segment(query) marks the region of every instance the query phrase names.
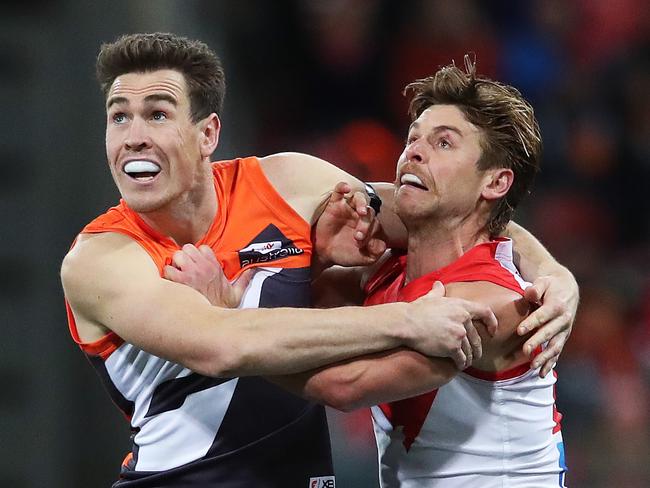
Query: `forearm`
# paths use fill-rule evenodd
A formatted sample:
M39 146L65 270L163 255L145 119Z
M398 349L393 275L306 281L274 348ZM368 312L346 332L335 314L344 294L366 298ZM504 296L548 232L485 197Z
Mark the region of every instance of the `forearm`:
M269 378L274 382L295 394L342 411L347 411L411 397L436 389L450 381L457 372L452 360L440 358L430 358L413 351L402 349L396 349L366 356L309 372L288 376Z
M323 310L317 309L293 309L289 308L237 310L218 310L219 317L215 325L212 340L216 343L230 343L231 356L228 371L211 371L220 376L265 375L283 375L305 371L350 358L401 346L407 341L405 329L400 325L408 322L405 304L390 304L370 308L350 307Z
M515 253L518 267L523 277L527 280L532 282L540 276L554 274L572 276L569 270L557 262L544 246L528 231L516 223L511 221L508 225L505 232L506 236L513 240Z

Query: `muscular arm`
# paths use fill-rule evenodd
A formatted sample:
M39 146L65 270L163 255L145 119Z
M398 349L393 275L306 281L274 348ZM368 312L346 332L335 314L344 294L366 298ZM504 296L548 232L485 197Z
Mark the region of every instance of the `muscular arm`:
M425 299L411 304L393 304L367 308L349 307L342 309L317 310L284 308L238 310L212 306L200 293L188 287L162 279L146 253L139 245L126 236L109 233L82 237L65 259L62 268L62 279L66 297L73 311L81 339L87 343L96 340L109 331L113 331L126 341L151 353L181 364L197 372L212 376L270 375L295 373L347 358L402 346L412 347L433 354L442 347L441 343L433 344L430 338L438 328L435 305ZM462 318L455 323L457 336L447 340L459 346L464 330ZM455 313L469 314L461 305ZM483 308L486 317L492 313Z
M506 230L507 235L513 239L516 253L519 257L518 265L524 277L534 284L526 290L526 298L531 302L543 305L520 324L517 331L518 335L525 335L534 330L535 332L523 345L525 353L529 355L542 344L548 342L543 352L532 361L532 368L541 367L540 375L545 376L557 361L562 350L571 332L579 301L579 290L577 282L571 272L556 261L534 236L511 221Z
M458 371L452 362L445 359L427 357L413 351L400 349L344 361L338 364L298 375L270 378L275 382L297 394L314 401L320 402L341 410L347 411L384 402L394 401L431 391L449 382ZM514 334L515 329L528 310L527 303L516 293L493 284L482 282L449 284L446 295L476 300L493 307L499 321L499 330L492 337L479 325L483 342L483 356L472 365L483 370L492 371L505 370L527 361L521 350L521 339Z

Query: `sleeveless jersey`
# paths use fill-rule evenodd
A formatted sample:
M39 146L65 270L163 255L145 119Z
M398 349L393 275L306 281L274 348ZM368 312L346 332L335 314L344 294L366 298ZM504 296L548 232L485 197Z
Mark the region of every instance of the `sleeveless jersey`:
M69 331L99 373L114 402L130 421L132 429L132 450L124 461L116 488L212 486L227 488L260 487L312 487L312 481L333 480L329 433L324 408L297 397L258 377L216 378L202 376L182 366L152 355L124 341L112 332L94 343L84 343L79 339L74 318L68 305ZM214 183L218 200L218 212L208 232L196 245L210 245L230 280L249 267L258 268L243 298L241 307L310 306L310 265L311 255L310 226L278 194L264 175L256 157L213 163ZM129 236L145 249L161 273L179 248L173 240L154 231L122 201L82 229L82 233L116 232Z
M560 424L561 416L555 408L555 372L541 379L528 363L508 370L494 373L468 368L439 389L416 397L372 407L371 411L379 453L381 486L409 488L439 487L450 488L553 487L564 486L565 463ZM406 255L392 256L367 284L366 306L399 301L410 302L426 294L436 280L443 283L481 281L490 282L522 294L528 284L521 278L512 261L512 243L505 238L477 245L451 264L405 284Z

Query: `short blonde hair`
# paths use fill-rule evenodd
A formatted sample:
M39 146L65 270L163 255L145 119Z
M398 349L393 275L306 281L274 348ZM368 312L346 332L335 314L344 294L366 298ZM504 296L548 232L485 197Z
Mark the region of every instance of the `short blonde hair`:
M465 67L464 71L452 64L439 69L433 76L418 80L406 86L404 94L411 95L409 114L412 120L417 119L429 106L441 104L453 105L462 111L468 121L478 127L482 132L481 145L482 153L477 165L480 170L499 167L512 169L515 175L512 186L506 195L496 205L488 223L488 229L491 236L500 235L510 220L515 208L524 196L528 193L540 166L542 143L539 127L532 107L516 88L476 75L476 62L465 54L464 61Z

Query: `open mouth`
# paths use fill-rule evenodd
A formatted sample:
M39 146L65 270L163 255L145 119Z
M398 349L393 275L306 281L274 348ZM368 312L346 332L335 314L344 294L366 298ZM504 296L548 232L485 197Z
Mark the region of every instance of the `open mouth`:
M401 184L417 188L418 189L428 191L428 189L423 183L420 178L413 174L406 173L401 176L400 181Z
M161 170L160 165L148 160L131 160L124 166L123 171L132 179L143 182L153 180Z

